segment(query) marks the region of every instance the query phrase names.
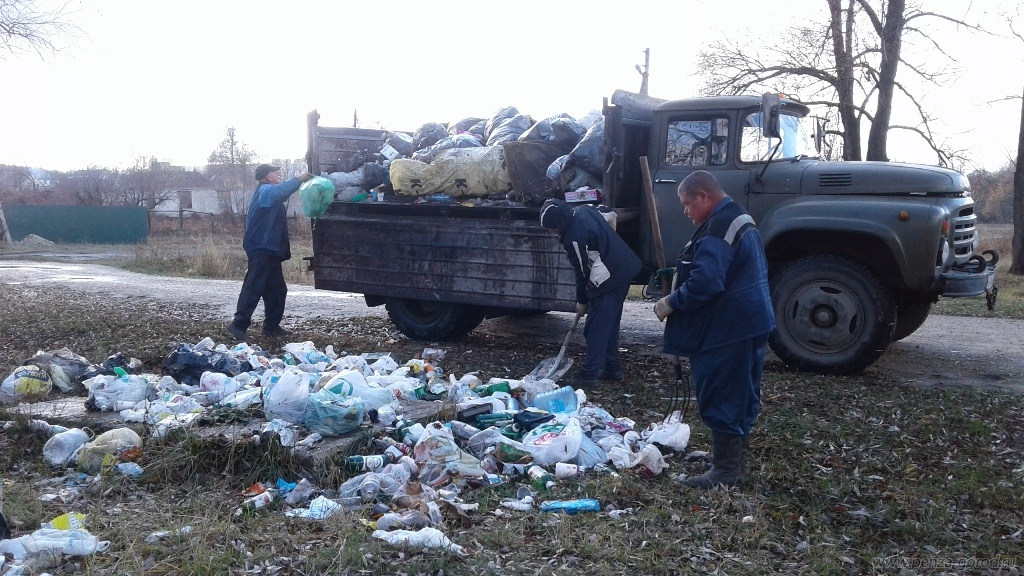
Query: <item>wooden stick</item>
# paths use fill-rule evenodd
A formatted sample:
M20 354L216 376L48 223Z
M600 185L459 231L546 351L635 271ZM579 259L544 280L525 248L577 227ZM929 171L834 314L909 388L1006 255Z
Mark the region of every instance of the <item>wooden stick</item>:
M648 213L651 227L656 258L659 270L666 267L665 259L659 220L655 203L653 188L648 161L646 155L639 158L641 166ZM668 295L671 287L671 281L666 277L661 277L663 295Z

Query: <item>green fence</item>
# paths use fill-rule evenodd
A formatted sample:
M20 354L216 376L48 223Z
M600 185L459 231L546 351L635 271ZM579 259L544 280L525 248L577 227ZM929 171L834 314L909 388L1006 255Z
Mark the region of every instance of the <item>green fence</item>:
M13 240L19 241L32 234L60 243L126 244L146 242L149 233L148 214L144 207L105 206L40 206L32 205L20 206L4 204L3 211Z

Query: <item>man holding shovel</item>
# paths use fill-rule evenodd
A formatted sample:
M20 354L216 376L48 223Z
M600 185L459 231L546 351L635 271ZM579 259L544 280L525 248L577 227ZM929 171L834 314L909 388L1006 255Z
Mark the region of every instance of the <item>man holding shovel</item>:
M623 374L619 353L619 330L623 306L632 280L639 272L642 266L641 261L616 232L597 208L583 205L575 210L561 200L549 199L541 207L540 224L559 236L577 280L577 312L587 315L584 331L587 343L586 359L576 374L571 385L576 388L594 387L599 379L621 381Z
M722 484L735 487L741 480L742 468L751 427L760 411L760 383L768 335L776 326L769 292L766 260L760 236L751 217L727 195L713 175L706 171L696 171L687 176L678 188L678 195L687 215L698 227L678 257L672 291L656 303L654 311L660 321L667 320L664 335L664 352L689 358L699 414L712 433L712 468L702 475L686 478L683 483L694 488L709 488Z

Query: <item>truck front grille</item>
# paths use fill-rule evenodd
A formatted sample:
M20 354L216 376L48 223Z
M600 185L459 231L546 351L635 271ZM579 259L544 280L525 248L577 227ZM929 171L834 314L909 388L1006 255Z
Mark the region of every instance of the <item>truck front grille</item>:
M973 252L975 243L977 218L974 212L974 206L968 206L960 209L952 221L952 246L955 257L959 260L968 258Z

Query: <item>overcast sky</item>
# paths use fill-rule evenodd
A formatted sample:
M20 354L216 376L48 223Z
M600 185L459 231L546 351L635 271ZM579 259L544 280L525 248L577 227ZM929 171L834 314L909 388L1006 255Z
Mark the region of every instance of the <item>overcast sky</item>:
M185 0L159 1L81 0L68 4L82 33L57 55L2 55L0 68L6 81L0 108L0 162L62 170L94 166L123 167L144 155L186 166L202 166L229 126L264 160L305 156L305 116L317 108L323 125L351 125L354 110L362 122L410 131L427 121L448 122L468 116L486 117L503 106L513 106L537 119L565 111L577 117L597 108L617 88L638 91L644 48L651 48L650 94L669 99L697 96L696 54L718 36L751 37L783 28L824 7L824 0L792 0L776 3L708 0L609 4L589 1L526 1L515 2L389 0L385 2ZM959 147L970 147L976 165L998 170L1016 150L1021 100L989 103L1024 90L1024 43L944 28L938 31L942 46L959 59L962 71L945 86L921 91L922 103L940 119L934 127ZM893 160L935 163L934 155L918 144L893 135L888 149ZM967 18L992 24L1002 0L976 1ZM928 9L963 16L965 0L927 0ZM934 57L934 47L920 46L925 58ZM911 80L904 69L899 79Z

